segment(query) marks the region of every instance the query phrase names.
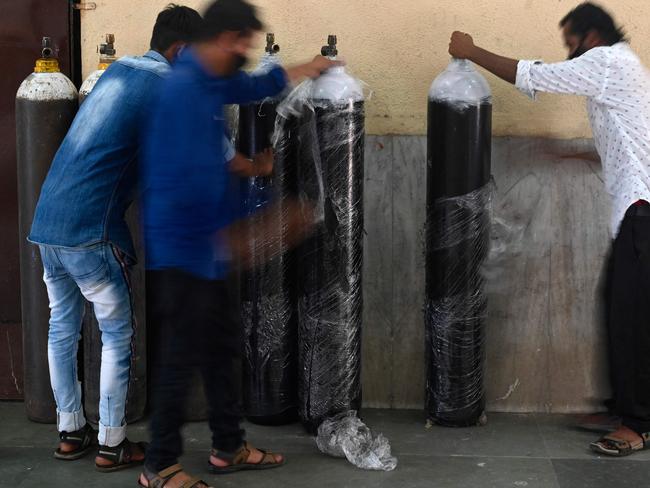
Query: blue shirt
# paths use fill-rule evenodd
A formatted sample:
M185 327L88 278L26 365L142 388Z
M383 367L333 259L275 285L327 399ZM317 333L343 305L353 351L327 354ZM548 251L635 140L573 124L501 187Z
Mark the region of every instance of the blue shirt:
M124 216L135 195L137 176L137 161L140 134L145 111L149 109L155 87L170 71L169 62L161 55L153 50L140 57L124 57L113 63L99 79L93 90L81 106L53 161L42 189L36 209L29 240L35 243L69 247L87 246L101 242L110 242L135 259L135 253L131 237Z
M227 249L217 234L241 215L228 164L224 155L224 133L226 129L224 105L249 103L282 93L287 84L285 73L279 66L265 74L251 75L241 71L230 77L221 77L210 74L201 66L192 49L187 49L174 66L171 75L162 84L144 137L142 166L143 208L147 265L149 270L179 269L205 279L223 279L228 272Z

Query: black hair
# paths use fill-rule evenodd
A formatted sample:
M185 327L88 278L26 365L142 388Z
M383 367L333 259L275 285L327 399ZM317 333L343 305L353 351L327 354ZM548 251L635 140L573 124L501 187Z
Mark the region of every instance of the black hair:
M207 9L204 14L201 36L204 40L215 37L224 32L240 32L243 36L263 29L263 24L257 16L257 12L255 7L244 0L215 0Z
M616 25L611 15L601 7L591 2L584 2L567 14L560 22L560 26L564 27L569 23L569 28L572 33L583 38L591 31L595 30L606 44L610 46L623 41L627 41L625 33L620 27Z
M195 40L199 33L202 25L202 19L199 13L195 10L191 8L174 4L169 4L165 9L158 14L154 27L150 43L150 48L162 54L170 48L175 42L191 42Z

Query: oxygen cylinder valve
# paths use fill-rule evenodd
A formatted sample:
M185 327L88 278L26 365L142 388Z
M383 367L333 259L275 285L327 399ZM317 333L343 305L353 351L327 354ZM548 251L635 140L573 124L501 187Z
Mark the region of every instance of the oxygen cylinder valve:
M40 58L36 60L34 71L36 73L54 73L60 71L59 66L52 43L52 39L49 37L43 37L41 45L41 54Z
M115 47L114 49L115 38L114 34L106 34L106 43L100 45L98 50L101 55L110 56L115 56L116 52Z
M50 37L43 37L42 40L42 58L45 59L51 58L53 54L52 46Z
M328 35L328 45L322 47L321 54L326 57L334 57L338 55L337 44L337 35Z
M276 44L275 43L275 37L273 33L267 33L266 38L266 47L265 49L266 53L273 54L278 53L280 50L280 46Z

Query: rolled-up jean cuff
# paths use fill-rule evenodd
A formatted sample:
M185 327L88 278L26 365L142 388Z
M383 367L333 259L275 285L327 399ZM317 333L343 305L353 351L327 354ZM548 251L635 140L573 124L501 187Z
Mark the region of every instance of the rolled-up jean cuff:
M65 412L57 411L57 416L58 432L72 432L82 429L86 424L86 420L82 409L74 412Z
M105 426L100 423L99 426L98 440L99 444L110 447L114 447L120 444L126 437L126 425L118 427L109 427Z

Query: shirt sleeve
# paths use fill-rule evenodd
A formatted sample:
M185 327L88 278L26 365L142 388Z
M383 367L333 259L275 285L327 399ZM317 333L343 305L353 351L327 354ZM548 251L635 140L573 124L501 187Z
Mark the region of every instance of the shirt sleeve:
M288 83L287 75L283 68L276 66L267 73L253 75L240 71L234 76L228 79L223 90L224 96L224 104L243 104L261 100L266 98L275 96L283 92Z
M591 97L599 97L603 92L605 88L609 71L609 60L606 50L596 48L575 59L558 63L546 64L538 60L526 60L518 62L516 81L516 88L535 100L537 92L542 92L560 94L567 94Z

